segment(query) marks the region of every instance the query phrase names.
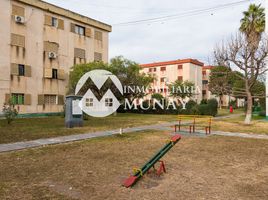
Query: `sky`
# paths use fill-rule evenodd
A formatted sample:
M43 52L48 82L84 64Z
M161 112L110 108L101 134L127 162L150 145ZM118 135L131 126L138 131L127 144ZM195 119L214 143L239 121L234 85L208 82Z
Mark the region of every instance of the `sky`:
M111 25L113 29L109 36L109 58L121 55L128 59L135 61L141 64L162 61L190 58L197 59L207 64L213 64L213 49L215 45L225 39L227 39L238 31L243 11L247 10L250 3L262 4L264 6L265 0L250 0L246 1L238 0L146 0L97 0L93 1L85 0L45 0L45 1ZM169 16L175 16L172 18L161 18L156 22L144 21L141 23L135 24L119 25L122 23L141 20ZM233 5L223 6L224 5L243 1L242 3Z

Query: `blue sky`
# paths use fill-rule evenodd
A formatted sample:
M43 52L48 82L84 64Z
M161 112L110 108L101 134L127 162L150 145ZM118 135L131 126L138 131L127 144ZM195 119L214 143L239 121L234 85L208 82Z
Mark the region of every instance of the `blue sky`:
M144 23L135 25L119 26L118 23L145 19L183 13L195 10L205 9L226 4L241 1L239 0L225 0L221 1L215 0L144 0L97 0L93 1L83 0L44 0L48 2L79 13L112 25L114 30L110 33L109 52L110 59L115 56L122 55L127 58L135 61L139 63L145 63L171 60L187 58L195 58L208 64L212 64L211 57L215 44L237 32L243 11L246 10L250 3L264 4L265 0L253 0L237 5L228 7L224 9L211 11L185 17L180 17L167 21L161 20L156 23Z

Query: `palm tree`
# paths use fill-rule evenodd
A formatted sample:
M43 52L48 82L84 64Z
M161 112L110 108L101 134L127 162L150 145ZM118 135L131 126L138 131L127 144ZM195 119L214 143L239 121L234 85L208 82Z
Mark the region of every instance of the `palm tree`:
M249 44L254 49L256 49L258 47L261 37L261 36L265 29L265 10L262 6L261 8L261 4L258 5L254 4L250 4L250 5L247 11L244 11L243 14L244 15L240 22L241 22L240 28L239 30L243 33L244 33L246 37Z
M251 53L250 60L250 64L251 68L250 69L251 73L249 73L250 78L246 81L245 82L245 87L247 95L247 109L245 121L246 124L249 124L251 120L252 116L252 108L253 104L252 91L251 91L256 81L256 72L258 76L258 74L255 70L255 66L254 60L255 54L259 47L260 42L262 37L262 33L264 32L265 28L265 10L261 5L261 4L258 5L254 4L250 4L248 10L243 12L243 17L240 22L241 22L240 28L239 30L245 35L247 43ZM253 80L253 84L249 84L249 83L252 79Z

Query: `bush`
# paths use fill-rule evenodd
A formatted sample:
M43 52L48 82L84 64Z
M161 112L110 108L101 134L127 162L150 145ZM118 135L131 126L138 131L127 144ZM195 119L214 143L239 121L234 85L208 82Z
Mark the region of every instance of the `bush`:
M8 104L5 103L3 107L3 112L4 116L7 121L8 124L11 124L12 121L14 121L18 114L18 112L15 107L16 106L12 103L11 99L8 103Z
M207 104L207 99L202 99L200 104Z
M208 101L208 105L207 103L209 111L209 115L214 116L216 116L218 112L218 101L215 99L209 99Z
M266 117L266 111L260 111L259 114L259 116L264 117Z

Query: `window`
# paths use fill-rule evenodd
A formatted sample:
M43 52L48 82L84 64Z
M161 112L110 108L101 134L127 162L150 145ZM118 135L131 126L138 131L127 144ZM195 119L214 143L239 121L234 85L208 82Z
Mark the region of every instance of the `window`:
M56 105L57 103L57 96L55 95L44 95L44 103L48 105Z
M161 67L160 71L161 70L162 71L166 71L166 67Z
M52 26L57 28L58 26L58 19L54 17L52 17L51 20L51 24Z
M156 72L156 68L154 68L154 72Z
M13 93L11 99L13 104L18 105L24 105L24 94L21 94Z
M111 98L106 98L105 101L105 106L108 107L112 107L113 105L113 99Z
M25 76L25 66L20 64L18 66L19 76Z
M75 33L79 34L80 35L85 35L85 27L79 26L80 25L75 25Z
M165 82L165 79L167 78L161 78L160 81L161 83Z
M58 70L56 69L52 69L52 79L58 79Z
M151 68L149 68L149 72L152 72L154 70Z
M182 76L178 76L178 80L181 81L183 81L183 77Z
M183 66L182 65L178 65L178 68L179 70L183 68Z
M93 98L87 98L86 101L86 107L93 107Z

